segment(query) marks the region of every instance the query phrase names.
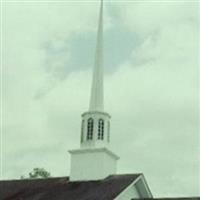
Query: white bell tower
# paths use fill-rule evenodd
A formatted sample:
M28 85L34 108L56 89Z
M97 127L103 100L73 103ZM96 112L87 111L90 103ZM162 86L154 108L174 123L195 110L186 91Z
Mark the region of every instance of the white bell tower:
M110 115L104 111L103 80L104 75L103 64L103 0L101 0L100 12L99 19L96 50L92 84L91 95L89 110L82 114L81 134L80 149L72 150L69 151L71 155L71 162L70 179L71 181L84 180L95 180L102 179L106 177L111 174L115 174L116 170L117 160L120 158L109 149L110 135Z

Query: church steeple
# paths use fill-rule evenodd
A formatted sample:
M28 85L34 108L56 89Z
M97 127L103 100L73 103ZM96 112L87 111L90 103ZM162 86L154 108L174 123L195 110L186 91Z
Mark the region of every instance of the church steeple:
M97 39L95 59L93 74L91 94L90 102L89 111L82 114L81 135L80 145L80 149L70 150L71 157L71 161L70 180L95 180L102 179L106 177L111 174L116 174L116 164L119 157L112 152L112 151L108 149L110 141L110 115L104 111L103 82L103 18L103 0L101 0L100 13L99 17Z
M98 28L97 39L96 50L94 67L93 74L92 86L91 93L91 97L90 102L89 111L103 111L104 109L104 103L103 82L103 40L103 0L101 0L101 4L99 18Z
M82 117L81 140L81 147L86 148L105 147L109 144L110 138L110 116L109 114L104 112L104 102L103 85L104 87L103 80L104 76L103 63L103 0L101 0L100 10L98 24L97 39L96 46L95 59L93 73L90 102L89 111L84 113L83 113Z

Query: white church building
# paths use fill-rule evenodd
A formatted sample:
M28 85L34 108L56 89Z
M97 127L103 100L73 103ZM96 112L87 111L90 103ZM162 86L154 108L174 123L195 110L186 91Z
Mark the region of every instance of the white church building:
M82 114L80 145L79 149L68 150L71 156L70 177L64 177L41 179L28 179L18 180L0 181L0 200L4 200L8 199L13 200L114 200L125 200L151 198L153 197L145 179L143 174L117 174L117 164L119 157L110 148L110 122L111 116L104 109L104 83L103 54L103 0L101 2L97 38L95 61L93 72L93 76L90 101L89 110Z
M101 1L100 13L99 18L96 49L95 59L95 63L93 71L93 75L91 91L91 95L89 107L88 111L82 114L81 135L80 148L68 151L71 155L70 181L92 181L105 179L111 175L117 177L117 161L119 160L119 156L114 153L109 147L110 141L110 120L111 116L106 112L104 110L104 88L103 49L103 1ZM136 177L115 199L125 200L133 198L152 198L152 195L142 174L141 174Z

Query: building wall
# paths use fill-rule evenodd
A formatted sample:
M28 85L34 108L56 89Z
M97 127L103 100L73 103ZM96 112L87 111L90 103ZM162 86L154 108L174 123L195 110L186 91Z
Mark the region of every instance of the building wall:
M144 177L142 173L140 176L140 177L131 184L123 191L114 199L117 200L128 200L142 198L153 198L153 197L150 190L149 189Z
M131 186L124 190L119 196L114 199L117 200L130 200L134 198L141 198L141 197L138 192L137 187L136 189L135 185L131 185Z
M148 187L148 186L143 175L141 175L141 178L136 182L135 186L137 189L142 199L143 198L153 198L153 197L149 188Z
M108 175L117 173L116 172L116 164L117 160L112 155L108 154L105 150L94 149L87 151L81 151L81 150L77 152L71 152L71 166L70 179L71 181L82 180L97 180L106 178Z

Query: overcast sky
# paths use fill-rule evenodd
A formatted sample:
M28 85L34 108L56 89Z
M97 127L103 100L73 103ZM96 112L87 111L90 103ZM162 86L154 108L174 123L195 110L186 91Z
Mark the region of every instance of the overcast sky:
M199 108L198 103L199 87L198 83L199 47L199 24L198 1L179 1L109 1L105 2L105 42L105 110L112 115L111 126L111 147L121 158L118 164L118 173L134 173L143 172L154 196L193 196L200 195L199 124ZM51 172L52 176L68 176L70 161L68 150L79 147L81 114L88 110L91 82L91 72L94 61L95 40L99 7L99 1L50 1L46 2L32 1L5 1L3 5L3 22L2 26L3 38L3 127L2 132L3 142L3 179L18 178L22 175L26 175L35 167L42 167Z

